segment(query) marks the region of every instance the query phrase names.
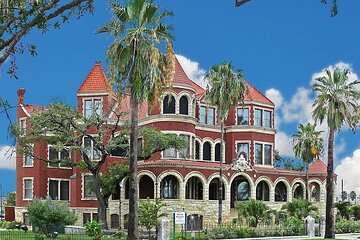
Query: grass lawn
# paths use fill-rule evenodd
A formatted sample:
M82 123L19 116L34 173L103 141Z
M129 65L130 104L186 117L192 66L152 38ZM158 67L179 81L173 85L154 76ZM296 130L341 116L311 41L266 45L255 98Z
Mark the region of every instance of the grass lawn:
M15 230L10 230L8 231L0 231L0 239L3 240L20 240L25 239L23 240L30 239L35 239L36 234L32 232L26 232ZM83 235L71 235L59 234L57 238L57 239L68 240L91 240L94 238ZM110 240L113 238L105 238ZM46 240L47 238L43 235Z

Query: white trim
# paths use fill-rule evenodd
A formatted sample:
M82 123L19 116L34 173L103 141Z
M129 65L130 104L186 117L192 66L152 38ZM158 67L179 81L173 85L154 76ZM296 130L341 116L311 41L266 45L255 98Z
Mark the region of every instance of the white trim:
M198 125L195 125L195 130L199 130L211 132L221 133L221 131L220 126L210 125L205 125L199 122ZM228 131L225 132L228 133ZM225 129L227 129L226 127Z
M195 88L192 87L188 85L182 84L176 83L178 84L174 84L173 83L172 88L180 88L193 91L194 92L196 92Z
M250 116L250 112L251 112L250 106L245 106L243 107L237 106L235 110L235 125L238 126L251 126ZM244 125L238 125L238 111L239 109L243 109L241 110L247 109L248 111L248 124Z
M94 101L96 100L100 100L101 104L101 111L100 115L103 116L104 114L104 98L99 96L97 97L92 97L88 96L90 97L83 97L82 100L82 115L87 118L93 116L94 112ZM90 99L92 102L92 115L90 116L86 116L85 113L85 101L89 101Z
M26 134L27 126L27 117L21 117L23 118L19 118L18 121L18 122L20 129L24 131L24 134ZM23 120L25 125L23 127L21 123Z
M172 123L176 122L187 123L195 125L197 124L197 119L194 117L189 115L171 114L161 114L157 115L154 115L150 116L145 119L139 120L139 126L141 126L159 122L172 122Z
M85 197L85 176L92 176L92 177L94 176L90 173L82 173L81 176L81 200L95 200L97 199L96 196L92 197Z
M78 93L77 96L92 98L94 96L96 97L101 96L105 96L109 95L109 92L90 92L86 93Z
M32 164L30 165L25 165L26 161L26 156L28 156L24 153L22 153L23 158L23 162L22 167L25 168L30 168L34 167L34 156L30 156L32 159ZM33 148L33 152L35 151L34 148L35 148L33 144L31 144L32 148Z
M252 132L270 134L275 135L276 133L276 129L272 128L258 127L259 126L249 125L234 125L232 126L226 127L226 133L241 132Z
M70 202L71 196L70 197L71 192L70 179L62 178L54 178L50 177L48 178L47 187L47 195L50 199L49 189L50 185L48 184L50 184L50 180L57 181L58 181L58 197L57 201L66 201ZM67 200L63 200L59 199L61 198L60 194L61 196L61 187L60 183L61 181L65 181L69 183L69 187L68 192L69 190L69 197L68 195L69 199ZM53 200L55 200L54 198Z
M239 150L238 149L238 144L245 143L247 143L249 148L248 151L249 151L248 153L248 157L247 155L248 159L247 160L249 164L251 161L251 147L252 141L250 140L235 140L235 156L237 155ZM254 157L253 158L254 160Z
M254 166L260 167L258 166L265 167L267 166L272 168L273 167L274 153L273 155L274 149L274 143L268 142L257 141L253 141L253 148L254 156L253 155L254 162ZM262 156L261 160L262 162L261 164L257 164L256 162L255 155L255 145L257 144L261 144L262 146ZM264 164L265 158L265 145L271 145L271 153L270 164Z
M54 145L48 144L47 147L47 160L49 160L49 161L47 167L53 169L73 169L70 167L62 167L59 161L58 164L57 162L58 166L50 166L50 159L49 159L50 151L49 152L50 148ZM61 151L57 150L58 156L58 160L62 160L60 158ZM69 148L68 150L69 154L69 158L71 158L71 153Z
M23 111L27 116L28 117L30 117L30 115L26 109L23 104L20 104L20 106Z
M199 105L199 118L198 120L199 124L205 126L203 125L210 126L218 126L217 115L218 108L219 107L215 106L209 104L201 103ZM206 111L206 115L205 117L206 123L202 123L200 119L201 109L201 107L205 107L206 110L210 109L208 108L213 108L214 110L214 124L209 124L208 121L208 111Z
M275 106L271 104L260 102L256 101L252 101L246 100L244 101L244 105L254 105L254 107L257 106L263 107L267 107L273 109L274 109Z
M253 106L253 126L255 127L259 127L267 129L274 129L274 111L273 109L269 109L255 106ZM257 110L261 110L261 125L256 125L255 118L255 111ZM264 117L265 111L270 112L270 127L265 127L265 119Z
M22 180L22 186L23 184L22 189L23 189L22 200L25 201L33 200L34 196L34 177L23 177ZM30 180L32 181L31 194L31 198L25 198L25 180Z

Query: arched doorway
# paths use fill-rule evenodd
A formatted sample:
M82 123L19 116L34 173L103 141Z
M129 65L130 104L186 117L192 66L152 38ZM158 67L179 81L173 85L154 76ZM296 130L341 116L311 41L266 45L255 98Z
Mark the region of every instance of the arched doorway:
M256 191L256 200L267 201L271 200L270 199L270 193L269 186L267 182L263 180L262 180L257 184Z
M250 184L246 177L242 176L237 176L233 181L231 185L231 208L233 208L236 206L236 202L241 201L245 201L249 199L250 197L251 190L250 188Z
M154 199L154 183L152 179L152 178L147 175L143 175L140 179L139 184L139 198L142 199L148 199L146 198Z
M287 200L287 188L284 182L280 181L281 182L278 182L275 188L275 202L286 202Z
M218 189L219 185L219 178L216 178L212 179L209 185L209 200L218 200L219 198L219 193ZM223 182L222 184L222 195L223 201L225 198L225 186Z

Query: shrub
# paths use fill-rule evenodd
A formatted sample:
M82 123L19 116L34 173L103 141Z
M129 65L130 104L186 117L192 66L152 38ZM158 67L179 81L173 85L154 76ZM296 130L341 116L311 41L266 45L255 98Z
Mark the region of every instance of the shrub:
M356 205L352 207L352 209L353 215L355 220L360 220L360 205Z
M113 238L114 237L117 239L123 240L127 240L127 231L125 230L118 230L113 234Z
M93 237L97 240L102 238L102 223L100 223L96 221L92 221L84 224L85 228L85 231L88 236Z
M5 221L1 221L0 224L0 228L7 229L10 223L11 222Z
M17 229L16 225L17 226L20 226L24 223L17 221L12 221L14 222L10 222L7 227L7 229Z
M341 219L335 223L335 233L360 233L360 221L349 220Z

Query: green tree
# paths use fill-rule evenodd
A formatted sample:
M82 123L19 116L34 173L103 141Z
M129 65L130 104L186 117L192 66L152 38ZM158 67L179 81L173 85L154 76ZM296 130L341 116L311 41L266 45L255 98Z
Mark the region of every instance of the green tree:
M9 193L6 197L6 205L9 206L16 206L16 192L13 192Z
M306 166L306 198L308 201L309 195L308 176L308 172L309 164L313 161L315 157L318 157L323 148L323 140L320 135L321 133L320 131L316 131L316 124L307 123L306 125L299 123L297 132L292 136L293 152L294 150L295 157L300 157Z
M19 0L0 0L0 67L10 56L11 58L10 62L11 66L8 71L9 75L17 78L16 73L17 68L16 63L16 54L21 53L28 50L32 56L37 55L36 50L36 45L31 43L25 43L21 41L33 30L39 30L43 33L47 32L52 27L58 30L62 24L69 21L74 14L78 18L88 12L93 13L94 6L93 4L93 0L68 0L64 1L54 0L33 0L29 1Z
M351 201L355 201L355 205L356 203L356 199L357 195L355 191L351 191L349 196L350 196Z
M355 129L354 114L359 107L360 95L360 91L356 89L359 83L358 80L350 82L348 78L349 70L347 69L342 70L336 67L333 72L327 69L325 76L317 78L312 87L317 95L313 105L315 108L312 113L312 115L315 121L320 123L326 121L329 130L328 143L328 163L327 170L326 193L326 221L325 238L334 238L334 215L332 210L334 206L334 162L333 158L334 146L334 138L335 132L340 130L344 123L348 123L353 130Z
M148 232L148 236L150 240L151 238L151 231L152 229L157 227L159 218L166 216L168 215L165 213L160 212L162 207L166 206L165 202L164 204L162 200L163 199L156 199L155 201L148 199L140 202L139 207L139 217L140 225L146 228Z
M318 208L312 205L313 204L306 199L293 199L292 202L288 202L282 206L282 210L286 210L289 216L293 216L297 217L302 220L309 215L313 215L313 216L317 215L318 211Z
M354 218L356 221L360 220L360 205L354 205L352 209L353 214Z
M68 225L72 225L76 222L76 217L74 213L70 210L68 205L64 202L59 201L55 201L48 199L40 200L42 199L35 199L27 205L27 210L30 222L34 226L39 228L39 230L43 232L46 236L50 238L54 232L62 226Z
M240 219L243 218L249 221L253 227L257 227L259 223L269 219L271 216L272 211L270 209L266 204L261 201L253 199L248 200L250 201L240 202L236 207L238 211L238 215Z
M221 133L220 156L221 156L220 163L220 180L222 183L222 161L224 142L224 122L227 118L230 107L244 101L244 95L247 91L247 86L244 80L242 72L239 70L234 70L233 65L229 62L224 62L219 65L212 66L209 72L206 74L205 79L208 80L211 87L211 89L206 91L205 99L211 104L218 106L218 115L220 119L221 123ZM218 186L219 198L218 224L222 224L222 192L223 194L221 182Z
M26 155L32 156L37 159L53 164L59 164L65 166L78 167L87 172L90 172L93 177L91 188L97 198L99 206L98 210L99 216L99 220L103 223L102 227L107 228L106 211L107 213L108 200L118 184L128 173L127 166L119 165L108 166L106 170L105 174L101 174L102 167L106 165L107 158L111 152L120 148L126 151L129 146L123 142L128 142L128 135L129 131L127 126L118 124L125 114L113 111L113 115L117 120L105 118L101 115L95 115L91 117L86 117L70 106L63 103L52 103L46 108L30 116L29 120L30 128L26 130L26 134L18 125L12 129L12 133L17 137L18 143L21 146L20 151ZM159 132L155 130L148 130L144 129L144 137L145 145L153 146L141 152L147 155L142 159L146 159L155 153L171 147L180 148L186 144L181 137L171 136ZM72 152L76 151L80 153L82 160L75 160L69 156L60 160L50 160L35 154L33 144L39 141L45 141L58 151L67 151ZM88 133L90 129L96 131L96 135ZM86 141L93 144L84 144Z
M170 44L167 45L167 50L166 55L159 50L164 48L164 44L168 43L174 38L171 34L172 27L163 24L164 17L174 15L169 11L160 12L160 6L144 0L133 0L127 1L127 5L123 6L116 2L111 5L114 18L96 32L101 33L107 33L113 35L114 39L114 43L108 47L107 57L115 86L119 94L128 91L130 95L131 120L130 135L129 166L130 170L129 185L129 219L128 223L129 227L128 231L130 240L139 239L138 222L138 199L137 176L138 145L137 141L138 137L138 121L139 105L147 100L152 107L154 101L159 99L165 88L169 86L174 76L175 68L175 57Z
M349 220L352 211L350 202L346 201L342 201L335 203L335 207L336 207L340 216L345 219Z
M348 193L346 191L342 191L341 193L341 197L342 201L346 201L348 198Z

